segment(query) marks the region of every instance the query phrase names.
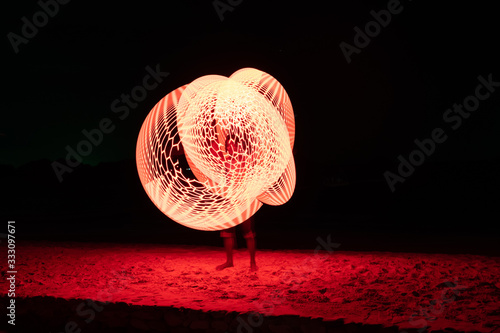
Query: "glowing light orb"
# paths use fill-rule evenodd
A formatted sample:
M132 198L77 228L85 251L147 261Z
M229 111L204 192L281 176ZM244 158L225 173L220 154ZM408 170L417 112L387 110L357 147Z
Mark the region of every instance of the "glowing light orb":
M214 75L203 76L171 92L159 101L146 117L139 134L136 151L136 159L139 176L145 191L156 206L171 219L190 228L201 230L221 230L237 225L252 216L263 204L280 205L288 201L293 194L296 180L294 159L292 153L295 134L295 124L292 106L286 91L279 82L267 73L251 68L245 68L237 71L229 77Z

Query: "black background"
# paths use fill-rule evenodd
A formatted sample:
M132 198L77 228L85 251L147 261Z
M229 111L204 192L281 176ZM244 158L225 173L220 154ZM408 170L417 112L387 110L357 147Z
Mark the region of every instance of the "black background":
M342 41L353 45L356 26L362 29L373 19L369 11L386 9L388 1L290 2L243 1L224 13L221 21L212 1L136 2L71 2L59 6L58 13L15 53L7 35L11 32L21 35L24 15L30 22L41 7L36 1L9 2L3 6L3 93L0 123L1 205L0 218L17 221L19 238L96 241L130 241L220 245L219 233L195 231L171 222L150 202L139 181L135 165L135 145L141 124L152 107L167 93L205 74L229 75L242 67L254 67L273 75L286 88L295 110L297 182L295 194L287 204L279 207L263 207L256 216L260 247L315 248L316 237L330 234L346 250L378 250L488 253L497 251L498 236L500 143L499 88L455 131L442 119L445 111L474 93L480 75L500 82L497 11L494 4L418 1L401 1L402 9L348 64L339 46ZM50 163L65 160L67 145L74 147L84 138L81 131L96 128L102 118L111 118L116 129L59 183ZM441 127L449 137L392 193L383 174L387 171L397 173L399 154L407 158L416 147L413 140L429 138L433 129ZM141 83L148 67L158 66L170 75L121 121L111 110L111 102Z

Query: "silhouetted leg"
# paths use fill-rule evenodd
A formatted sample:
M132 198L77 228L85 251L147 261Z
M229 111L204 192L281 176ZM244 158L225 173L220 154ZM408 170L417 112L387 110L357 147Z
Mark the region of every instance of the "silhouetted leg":
M257 267L255 258L256 248L255 238L254 225L253 217L250 217L250 218L241 224L249 253L250 255L250 265L251 271L255 271L258 269Z
M228 237L223 237L224 242L224 246L226 254L226 262L216 267L216 270L222 270L229 267L233 267L233 257L234 237L232 236Z
M247 237L249 238L246 238L247 247L249 251L250 257L250 265L251 271L256 271L258 268L256 264L255 256L256 248L255 242L255 238L251 237Z

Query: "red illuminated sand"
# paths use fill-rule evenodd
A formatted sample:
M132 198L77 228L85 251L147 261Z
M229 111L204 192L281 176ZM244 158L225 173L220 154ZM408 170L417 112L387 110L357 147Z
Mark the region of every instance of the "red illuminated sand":
M448 328L465 331L496 332L500 331L500 258L470 255L416 254L380 252L322 252L322 257L314 255L313 251L291 250L274 251L262 250L257 252L258 272L249 272L249 257L245 249L235 250L235 267L217 272L214 267L226 259L222 248L135 244L131 245L33 242L20 244L18 248L18 276L21 280L17 288L17 297L48 296L87 299L145 305L172 306L205 310L250 311L263 311L270 315L296 314L308 317L320 317L326 320L343 319L347 322L370 324L396 325L402 328L421 328L427 314L426 325L433 330ZM412 313L419 313L413 320L413 326L408 322ZM434 310L429 306L434 299L436 303ZM260 308L264 302L268 306L267 310Z

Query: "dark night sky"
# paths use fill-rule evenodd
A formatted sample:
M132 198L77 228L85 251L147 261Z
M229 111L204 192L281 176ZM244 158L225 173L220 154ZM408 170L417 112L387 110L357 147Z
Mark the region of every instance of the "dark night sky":
M90 164L132 157L139 126L150 108L164 95L175 88L205 74L230 74L241 67L252 66L269 72L281 81L290 94L297 116L297 151L313 150L317 160L365 162L377 156L389 158L403 152L413 138L425 136L430 129L441 125L442 112L474 91L478 75L496 74L498 26L495 22L495 9L467 4L439 5L422 2L402 3L403 8L360 54L354 54L350 65L343 58L339 43L343 41L353 44L354 28L371 20L370 11L383 9L387 2L369 3L340 2L333 7L287 3L276 5L259 2L243 2L232 11L225 12L222 23L210 2L179 1L160 6L156 3L110 5L72 2L61 6L57 15L15 54L7 38L4 39L5 67L1 126L3 152L1 162L18 165L41 158L54 159L64 157L66 145L75 145L82 137L81 130L94 128L101 118L115 116L110 109L111 102L140 83L146 73L143 67L158 65L171 75L139 105L86 160ZM500 116L493 110L499 99L495 96L482 104L479 110L436 158L453 159L485 159L498 158ZM30 17L41 8L34 2L24 1L4 12L4 33L20 33L23 16Z
M493 3L401 1L402 9L359 54L353 54L351 64L347 63L339 46L342 41L353 44L355 26L362 28L373 19L369 11L386 9L388 1L340 1L329 5L319 2L273 2L245 0L225 14L222 22L210 1L126 2L92 2L72 1L60 7L58 13L15 53L7 37L9 31L20 35L24 16L31 20L40 7L36 1L6 2L2 11L4 37L3 50L4 57L2 110L0 121L0 164L19 166L42 159L52 160L65 158L67 145L74 147L83 137L81 131L96 128L102 118L110 118L116 127L83 162L91 165L134 158L137 135L143 120L158 100L174 89L203 75L212 74L229 75L241 67L254 67L270 73L282 83L290 97L296 113L296 158L300 186L312 182L321 184L337 170L352 165L364 165L362 178L384 182L383 171L397 169L399 153L406 156L415 148L413 140L428 138L435 127L443 127L449 137L426 162L421 174L428 174L430 165L468 161L486 164L500 159L500 112L500 88L479 105L479 109L455 131L443 121L443 113L455 103L462 103L465 97L474 93L478 75L486 77L491 73L494 81L500 81L497 10ZM111 109L112 102L142 82L147 66L157 66L170 75L121 121Z

